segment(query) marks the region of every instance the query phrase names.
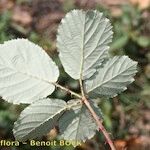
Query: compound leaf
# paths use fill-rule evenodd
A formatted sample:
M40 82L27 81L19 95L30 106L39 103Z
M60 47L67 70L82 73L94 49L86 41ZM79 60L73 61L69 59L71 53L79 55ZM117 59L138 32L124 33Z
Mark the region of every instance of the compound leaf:
M121 92L127 89L127 87L125 87L134 81L134 80L133 76L136 74L137 70L137 62L131 60L129 57L125 56L120 57L116 56L108 61L104 66L103 68L99 68L98 72L92 77L88 80L86 80L84 85L86 90L89 95L93 97L104 96L113 97L120 93Z
M17 140L21 141L25 141L29 139L33 139L39 137L40 137L49 132L55 126L57 121L62 114L63 114L67 107L67 105L65 101L57 99L43 99L39 101L37 101L29 106L23 110L18 120L15 122L13 132L16 139Z
M84 142L84 141L93 137L95 133L98 128L93 118L89 112L85 105L80 104L80 105L73 107L72 108L70 111L66 111L61 117L59 121L59 127L61 135L65 140L73 140L78 141L80 140ZM100 115L101 117L101 113L96 103L93 102L95 101L90 100L91 105L99 117ZM72 103L72 99L71 101L68 103Z
M38 99L46 97L54 91L55 87L52 83L57 81L59 75L59 71L57 67L50 57L46 54L42 48L29 41L25 39L14 39L16 40L12 40L5 42L6 43L0 45L0 96L1 96L9 102L13 102L14 104L25 103L31 103Z
M64 19L62 19L61 23L58 29L57 42L57 47L59 52L59 56L63 66L65 70L72 78L77 79L86 79L93 75L96 71L96 68L100 66L104 60L104 59L108 57L108 52L109 46L107 45L111 42L112 38L112 27L109 20L107 18L103 17L103 14L95 10L96 11L90 11L74 10L69 13L68 13Z

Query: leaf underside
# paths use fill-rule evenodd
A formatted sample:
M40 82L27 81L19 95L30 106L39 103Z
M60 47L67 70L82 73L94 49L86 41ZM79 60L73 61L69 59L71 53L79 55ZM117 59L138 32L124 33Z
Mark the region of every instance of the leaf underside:
M55 126L57 121L62 114L63 114L66 109L66 105L67 106L65 101L57 99L42 99L32 104L23 110L18 120L15 122L13 132L16 139L17 140L21 141L25 141L29 139L32 139L43 136L44 135L50 131Z
M73 10L66 15L64 19L62 19L61 23L58 29L57 42L57 47L59 52L59 56L63 66L65 70L72 78L77 79L86 79L90 77L96 72L96 68L97 68L102 65L102 63L108 56L108 51L109 47L108 45L112 40L112 27L108 19L104 17L103 18L103 14L95 10L95 11L90 10L92 11Z
M66 111L61 117L59 121L59 126L61 137L65 139L66 140L73 140L77 141L81 140L81 141L85 142L85 140L92 138L95 134L95 133L98 128L93 118L89 112L85 105L79 105L81 106L72 107L74 108L69 111ZM96 112L98 116L101 116L101 113L98 107L95 102L91 100L91 105Z
M15 39L17 40L12 40L0 45L0 95L4 99L15 104L23 103L32 104L23 110L18 120L15 122L13 132L16 140L23 141L30 139L34 139L42 136L49 132L55 125L59 125L59 129L62 137L66 140L80 140L84 142L88 139L92 138L98 128L94 120L86 106L83 104L74 102L81 102L79 99L71 100L67 103L62 100L45 98L55 90L54 84L57 80L59 76L59 72L58 68L52 60L42 48L25 39ZM84 80L84 90L90 97L95 98L102 96L113 97L125 90L130 83L134 81L133 77L137 71L137 63L133 61L127 56L116 57L108 59L109 57L108 52L109 48L108 44L112 41L112 27L109 20L103 16L103 14L95 10L88 11L74 10L69 13L66 16L62 21L58 29L57 44L60 59L65 70L72 78L77 79ZM99 108L93 99L89 100L91 106L98 116L103 116Z
M15 104L24 103L31 103L41 98L43 98L47 96L53 92L55 88L55 86L51 83L57 81L59 74L58 68L57 67L50 57L46 54L43 49L31 42L25 39L15 39L17 40L12 40L0 45L0 95L4 99Z
M134 81L134 78L133 78L137 71L137 62L131 60L129 57L125 56L119 57L117 56L107 61L103 68L99 68L97 74L96 74L88 80L86 80L84 85L87 92L91 97L98 97L102 96L113 97L125 90L126 90L128 85Z

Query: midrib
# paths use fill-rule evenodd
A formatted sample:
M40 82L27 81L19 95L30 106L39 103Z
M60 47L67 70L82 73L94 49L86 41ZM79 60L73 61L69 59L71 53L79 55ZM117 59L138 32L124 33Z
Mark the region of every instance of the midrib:
M85 28L85 22L86 14L85 12L83 24L82 35L81 48L81 60L80 73L80 77L81 81L83 78L83 72L84 58L84 44L85 34L84 36Z
M5 67L18 73L28 76L32 78L34 78L38 80L40 80L44 82L46 82L50 84L52 84L54 83L49 81L38 77L24 72L22 72L14 68L12 68L8 66L5 66L3 63L4 67Z
M126 69L127 70L122 71L118 74L114 76L108 80L106 80L106 81L102 83L97 85L98 86L94 86L91 90L87 91L90 92L99 87L103 85L116 77L121 74L128 70L130 67L133 67L131 66Z

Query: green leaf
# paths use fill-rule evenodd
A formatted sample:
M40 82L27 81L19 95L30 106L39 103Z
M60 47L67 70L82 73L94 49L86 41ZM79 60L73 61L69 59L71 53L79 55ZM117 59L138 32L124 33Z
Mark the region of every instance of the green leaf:
M0 96L1 96L6 100L15 104L24 103L31 103L41 98L43 98L47 96L53 92L55 88L55 87L52 83L57 81L59 75L59 71L57 67L50 57L46 54L42 48L29 41L25 39L18 39L14 40L8 41L3 44L0 45Z
M150 91L149 93L150 89L150 85L146 85L148 84L144 85L143 90L141 93L142 96L148 96L150 99Z
M150 38L145 36L139 36L141 37L137 38L137 42L140 46L144 47L148 47L150 44Z
M101 65L104 60L104 59L108 57L108 51L109 47L108 45L112 40L112 27L109 20L107 18L103 17L103 14L95 10L96 11L90 11L74 10L69 13L68 13L64 19L62 19L61 23L58 29L57 42L57 47L59 52L59 56L63 66L65 70L72 78L77 79L86 79L90 77L96 72L96 67L97 69Z
M80 104L80 105L74 107L73 106L71 110L65 112L61 117L59 121L59 126L61 137L62 137L66 140L74 140L78 141L80 140L84 142L87 138L88 139L92 138L95 134L95 133L98 128L93 118L89 112L85 105ZM95 102L91 100L91 102L90 100L91 105L99 117L101 114L100 110ZM75 101L76 100L73 100L69 101L69 104L73 104L71 103Z
M134 81L134 80L133 76L136 74L137 70L137 62L133 61L128 57L127 56L124 56L120 57L115 57L109 60L104 66L104 67L99 69L97 74L88 80L86 80L84 85L87 92L92 97L104 96L113 97L120 93L121 92L127 89L127 87L125 87Z
M44 135L50 131L55 126L57 121L62 114L63 114L67 107L67 105L65 101L57 99L43 99L41 100L36 102L32 104L26 108L22 112L18 120L15 122L13 132L16 139L17 140L21 141L25 141L29 139L33 139L37 137L40 137Z
M118 38L112 42L111 47L112 50L116 49L120 49L121 48L127 44L129 38L128 35L126 35L126 34Z

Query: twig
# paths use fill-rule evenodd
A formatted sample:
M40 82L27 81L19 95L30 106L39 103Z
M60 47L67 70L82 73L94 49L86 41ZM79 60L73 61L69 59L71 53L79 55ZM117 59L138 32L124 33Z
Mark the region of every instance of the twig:
M86 98L83 98L82 100L92 115L96 122L98 126L100 131L102 132L105 137L107 142L111 148L111 150L116 150L116 148L115 148L113 143L109 135L109 134L104 127L101 120L99 118L91 106L89 102Z
M84 103L91 114L96 122L98 126L100 131L102 132L105 137L107 142L109 145L111 149L112 150L116 150L110 137L108 132L106 130L102 124L102 122L95 112L91 106L89 102L84 95L84 92L82 84L82 80L78 81L80 82L81 92L82 92L82 96L74 92L69 89L66 88L62 86L57 83L54 83L52 84L59 88L67 92L68 92L73 95L77 97Z
M110 137L109 134L104 127L102 123L102 122L93 109L90 104L88 100L85 96L83 86L82 79L79 79L80 86L82 95L82 101L86 106L95 120L99 128L99 129L104 135L108 144L110 145L111 149L112 150L116 150Z
M80 99L82 99L82 96L76 93L69 89L62 86L57 83L54 83L52 84L59 88L71 94L72 95L73 95L79 98Z

